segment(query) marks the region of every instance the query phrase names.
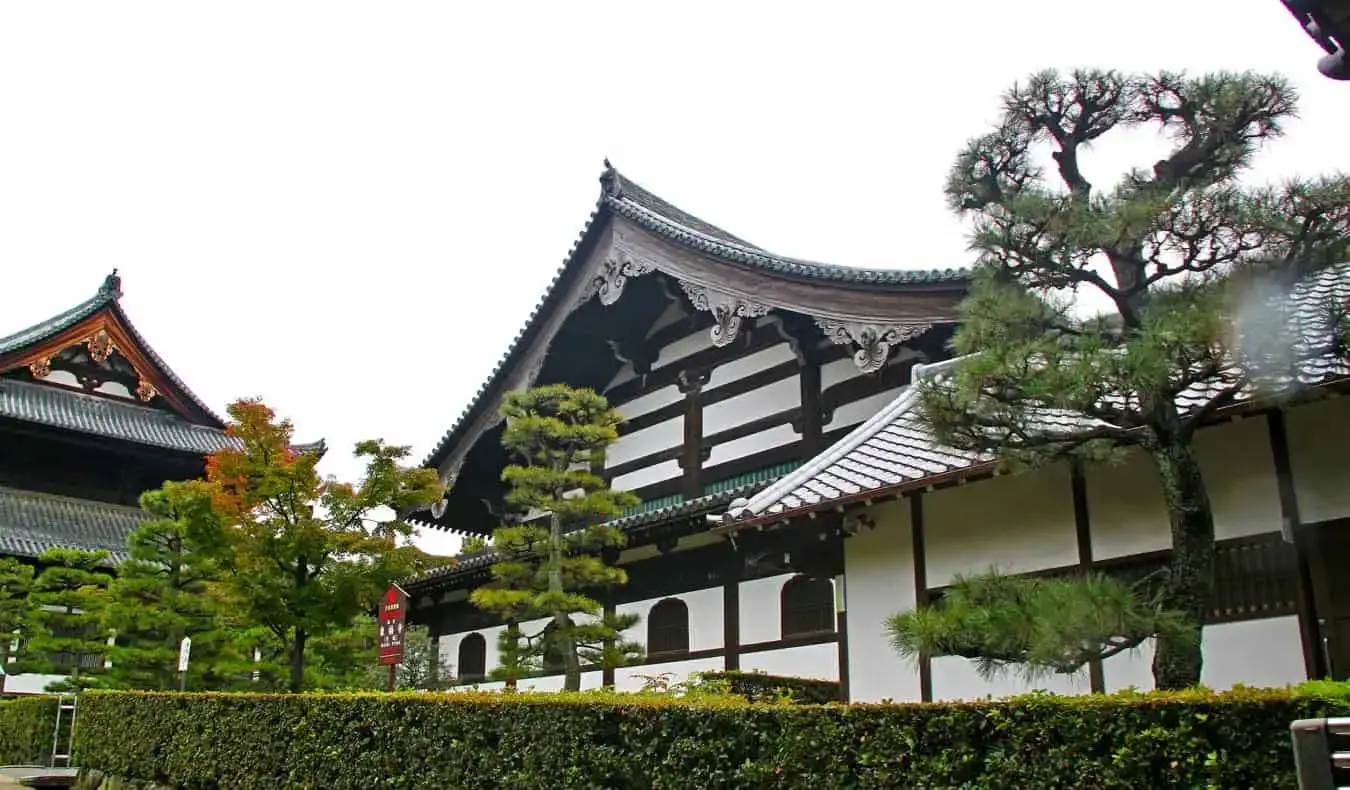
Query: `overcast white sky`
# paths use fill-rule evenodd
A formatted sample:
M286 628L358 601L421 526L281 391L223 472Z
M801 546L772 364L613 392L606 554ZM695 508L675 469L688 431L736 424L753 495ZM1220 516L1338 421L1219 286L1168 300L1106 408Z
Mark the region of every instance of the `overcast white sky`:
M413 446L419 462L465 406L522 324L594 207L602 159L681 207L774 251L833 263L897 268L962 266L969 262L963 228L945 209L941 190L947 167L965 139L984 130L1005 87L1039 68L1093 65L1131 70L1248 68L1286 73L1302 92L1301 117L1260 160L1255 178L1270 179L1349 167L1350 87L1316 73L1318 50L1276 0L1137 0L1129 5L1037 0L951 4L748 2L611 3L281 2L5 2L0 15L0 336L89 297L113 267L122 270L126 310L163 357L213 408L255 393L296 422L298 439L328 438L326 470L350 479L360 472L347 451L355 440L376 436ZM1107 140L1088 173L1158 159L1157 139ZM455 542L434 534L421 541L429 550L448 550Z

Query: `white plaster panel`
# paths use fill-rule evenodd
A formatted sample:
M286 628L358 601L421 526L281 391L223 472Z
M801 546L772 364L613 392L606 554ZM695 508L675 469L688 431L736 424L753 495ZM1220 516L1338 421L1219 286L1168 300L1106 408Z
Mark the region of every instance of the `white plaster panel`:
M685 397L674 384L646 393L622 403L613 404L626 419L632 419L680 401Z
M1282 687L1308 680L1302 652L1301 636L1297 615L1208 625L1202 631L1203 664L1201 682L1205 686L1220 692L1239 684L1256 687ZM1109 658L1102 663L1106 690L1110 692L1132 687L1143 691L1155 688L1152 672L1154 641L1150 639L1137 650Z
M741 582L739 586L739 643L743 645L781 640L781 592L783 585L796 574L783 574L775 576Z
M795 356L787 343L781 343L735 359L713 369L705 389L712 389L735 381L786 362L795 360Z
M696 590L670 596L620 604L615 607L617 614L635 614L641 619L631 628L624 631L624 638L645 645L647 641L647 617L652 607L665 598L676 598L685 602L689 615L689 650L696 651L721 648L723 644L723 626L724 616L723 591L721 587Z
M1212 426L1197 433L1195 445L1214 513L1216 539L1223 539L1279 531L1281 524L1281 515L1272 453L1269 442L1267 421L1261 417Z
M684 440L684 416L680 415L673 418L622 436L607 449L605 456L606 467L610 468L658 452L682 445Z
M670 684L688 681L690 674L723 670L725 665L722 657L709 658L656 664L651 665L618 667L615 671L615 690L622 692L641 691L647 680L643 676L650 676L654 677L668 674Z
M1090 680L1086 671L1071 676L1058 674L1028 680L1014 667L987 680L979 675L975 661L955 656L942 656L932 660L932 685L934 701L953 700L973 700L1005 697L1039 691L1044 691L1064 695L1078 695L1090 693Z
M858 367L851 354L847 356L821 365L821 387L823 391L842 382L864 375Z
M917 663L901 657L890 645L886 622L893 614L912 610L916 603L912 535L908 501L896 501L875 507L868 512L877 526L862 531L844 541L845 579L843 587L846 598L850 702L919 701L921 693Z
M39 694L44 693L48 685L66 679L65 675L30 673L18 675L10 675L0 676L0 686L6 694Z
M1171 546L1169 523L1164 504L1160 480L1151 459L1142 451L1130 450L1118 462L1091 464L1084 470L1093 557L1096 561L1167 549Z
M838 670L838 647L835 642L740 654L739 660L741 672L764 672L775 675L837 681L839 677Z
M1350 409L1345 398L1337 397L1295 407L1286 414L1286 422L1292 474L1301 521L1309 524L1350 517L1350 488L1345 471L1346 448L1350 446Z
M824 425L824 430L828 431L860 423L870 418L895 399L905 388L901 387L889 390L838 406L834 411L828 423Z
M800 436L789 423L779 425L764 431L717 445L712 448L708 459L705 463L705 468L756 454L760 452L792 443L798 440Z
M703 410L703 435L707 436L733 427L737 427L753 420L799 406L801 402L798 374L749 392L706 406Z
M1078 563L1078 552L1068 466L1062 464L1014 475L1007 475L962 486L941 489L924 495L924 535L928 586L939 587L949 584L957 574L977 574L996 566L1003 573L1021 573Z
M701 331L676 341L661 349L652 368L660 368L698 352L712 347L712 340L708 331Z
M632 491L643 487L679 477L683 474L677 460L672 460L642 468L626 474L617 476L611 481L611 488L615 490L625 490Z

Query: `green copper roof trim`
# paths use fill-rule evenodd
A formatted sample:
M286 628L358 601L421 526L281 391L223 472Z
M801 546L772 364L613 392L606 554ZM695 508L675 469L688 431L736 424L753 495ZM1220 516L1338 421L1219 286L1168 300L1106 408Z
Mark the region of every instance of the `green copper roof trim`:
M643 502L632 508L625 510L619 518L625 518L681 504L686 500L683 494L677 493Z
M795 460L778 464L768 467L710 483L704 486L703 491L705 496L719 493L751 484L765 482L789 473L801 466L806 461L802 460Z
M105 307L117 301L121 294L120 281L115 271L108 275L95 295L72 308L41 322L0 339L0 355L6 354L66 330L93 315Z

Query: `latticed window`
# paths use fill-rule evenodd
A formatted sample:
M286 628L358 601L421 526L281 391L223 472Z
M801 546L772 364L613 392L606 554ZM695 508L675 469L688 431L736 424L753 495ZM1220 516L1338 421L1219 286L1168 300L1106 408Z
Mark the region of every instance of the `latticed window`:
M458 678L465 682L480 682L486 678L486 640L481 634L473 633L464 637L459 644L457 668Z
M687 606L681 599L672 598L662 600L652 607L647 618L648 631L647 646L647 654L665 654L686 653L689 649L689 615Z
M830 579L801 576L796 576L784 584L781 593L781 622L783 638L821 634L834 631L835 626L833 585Z

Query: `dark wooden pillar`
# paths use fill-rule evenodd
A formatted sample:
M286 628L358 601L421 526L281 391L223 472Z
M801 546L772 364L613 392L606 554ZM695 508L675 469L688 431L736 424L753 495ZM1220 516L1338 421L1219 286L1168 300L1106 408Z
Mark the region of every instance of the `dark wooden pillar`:
M817 454L823 450L823 414L821 406L821 364L818 354L812 353L806 355L800 369L801 430L804 453L808 457Z
M702 480L701 469L703 457L702 448L703 429L702 424L702 388L709 382L710 374L708 370L691 370L680 373L678 387L685 397L684 442L680 459L680 465L683 471L681 490L685 497L692 499L702 495Z
M740 640L740 606L739 587L743 562L740 553L733 553L723 584L723 627L724 669L730 671L739 670Z
M602 687L613 687L616 682L616 671L614 666L602 664ZM607 593L603 602L603 616L607 619L612 619L616 612L616 607L613 593ZM610 639L605 641L605 647L607 650L613 646L614 640Z
M929 604L924 531L923 493L915 493L909 497L912 537L912 549L916 607L923 607ZM921 697L923 702L931 702L933 698L932 683L932 657L927 655L921 655L918 662Z
M1284 411L1274 410L1267 413L1268 434L1271 447L1282 519L1281 531L1286 541L1292 542L1295 552L1298 583L1297 614L1299 620L1302 650L1308 679L1327 678L1330 674L1326 653L1322 648L1322 624L1318 615L1311 569L1309 537L1301 519L1293 478Z
M1074 461L1070 466L1071 489L1079 566L1085 571L1091 571L1094 565L1085 473L1081 463ZM1099 658L1089 661L1090 690L1094 693L1104 693L1105 689L1103 661Z
M849 647L847 613L847 588L845 571L836 576L835 581L836 609L836 627L838 642L838 668L841 702L849 702L850 698Z

